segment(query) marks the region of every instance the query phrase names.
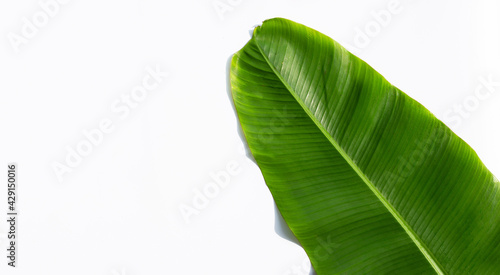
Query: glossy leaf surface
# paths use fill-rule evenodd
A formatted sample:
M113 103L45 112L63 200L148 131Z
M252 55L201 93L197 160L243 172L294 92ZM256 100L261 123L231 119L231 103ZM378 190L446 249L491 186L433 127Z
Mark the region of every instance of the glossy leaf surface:
M279 209L288 225L305 250L318 274L500 274L500 184L469 146L420 104L392 85L371 67L328 37L312 29L288 20L276 18L265 22L254 30L253 37L232 59L230 75L233 100L245 138Z

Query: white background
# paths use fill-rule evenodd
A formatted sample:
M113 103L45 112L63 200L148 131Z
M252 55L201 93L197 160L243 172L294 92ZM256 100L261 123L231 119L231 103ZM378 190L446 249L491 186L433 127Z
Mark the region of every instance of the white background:
M6 176L0 189L0 274L86 274L119 275L150 274L310 274L302 248L276 234L274 205L257 166L246 158L227 90L227 59L248 41L252 27L267 18L284 17L314 28L331 37L369 63L392 83L423 104L472 146L494 174L500 175L500 85L495 85L489 94L478 99L474 90L487 91L481 81L489 77L500 82L500 3L494 0L446 1L417 0L353 1L188 0L180 1L138 0L80 1L74 0L59 4L44 23L43 13L48 14L38 1L0 1L0 163L5 175L9 161L18 163L18 256L16 269L7 266ZM113 128L60 180L54 170L55 162L65 166L68 152L87 140L83 132L98 128L102 120L111 121ZM148 74L147 67L170 73L156 88L148 92L126 115L115 110L112 106L124 106L120 97L130 95ZM178 207L192 207L196 194L214 182L214 173L229 183L186 219ZM29 22L37 24L36 31L25 32ZM464 108L462 115L457 108Z

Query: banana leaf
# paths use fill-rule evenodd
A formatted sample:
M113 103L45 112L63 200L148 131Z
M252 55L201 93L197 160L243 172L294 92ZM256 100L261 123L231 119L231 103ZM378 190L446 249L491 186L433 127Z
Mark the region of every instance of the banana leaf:
M283 218L307 254L317 274L500 274L500 183L481 161L473 149L423 106L394 86L370 66L327 36L303 25L281 18L275 18L263 22L261 26L255 28L251 40L232 57L230 72L231 94L244 137Z

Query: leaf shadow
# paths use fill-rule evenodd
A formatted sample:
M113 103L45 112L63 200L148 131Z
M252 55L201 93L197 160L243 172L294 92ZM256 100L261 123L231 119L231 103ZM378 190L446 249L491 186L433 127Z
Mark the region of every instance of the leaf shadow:
M274 229L277 235L300 246L301 244L290 229L283 218L277 206L273 200L273 202L275 213L275 224ZM231 87L230 72L232 59L233 55L230 55L226 63L226 88L227 96L229 97L234 114L236 118L238 117L232 96ZM243 132L239 119L237 119L237 127L238 134L244 146L245 152L246 157L250 159L254 163L257 165L257 163L250 150L246 139ZM309 275L317 275L312 266Z

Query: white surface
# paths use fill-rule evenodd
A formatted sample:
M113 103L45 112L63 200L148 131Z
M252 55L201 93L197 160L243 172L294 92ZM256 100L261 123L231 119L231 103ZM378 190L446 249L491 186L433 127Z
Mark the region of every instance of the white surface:
M105 275L166 274L308 274L305 254L300 247L278 236L274 230L275 213L272 199L257 167L244 156L235 118L226 89L227 79L226 65L229 57L248 41L250 28L267 18L284 17L314 28L335 39L366 61L394 84L427 107L473 147L494 174L500 175L500 86L495 86L490 96L469 109L463 119L454 110L454 105L475 104L474 91L488 75L500 83L500 4L494 0L458 1L400 0L397 12L381 24L373 16L389 9L390 1L296 1L245 0L169 1L150 0L74 1L59 5L59 10L16 50L10 40L13 34L20 35L26 18L31 21L43 11L38 1L1 1L0 6L0 87L2 97L0 104L0 166L6 174L8 161L19 164L19 238L17 269L8 267L6 259L0 260L0 274L100 274ZM87 140L82 132L97 128L103 119L113 124L113 132L103 134L103 139L60 182L52 167L55 161L64 165L68 150ZM222 171L229 175L230 183L210 200L208 205L186 223L179 209L181 205L191 206L197 190L202 190L214 181L210 175ZM157 67L170 74L133 109L121 103L121 95L128 95L148 74L147 69ZM6 203L6 183L0 186L0 218L5 221ZM7 223L0 221L0 255L5 255ZM366 27L371 28L369 40L360 44L359 31L366 33Z

